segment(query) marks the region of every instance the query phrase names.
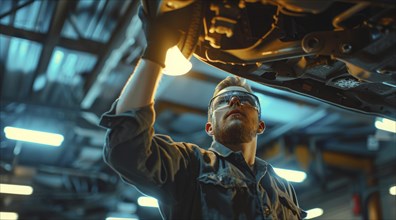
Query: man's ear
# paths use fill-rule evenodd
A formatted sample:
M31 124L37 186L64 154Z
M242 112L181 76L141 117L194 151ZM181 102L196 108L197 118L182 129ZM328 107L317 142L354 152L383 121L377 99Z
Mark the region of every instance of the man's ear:
M263 121L259 121L259 125L257 130L257 134L261 134L265 131L265 127L266 127L264 122Z
M207 122L205 126L205 130L206 132L209 136L213 136L213 130L211 122Z

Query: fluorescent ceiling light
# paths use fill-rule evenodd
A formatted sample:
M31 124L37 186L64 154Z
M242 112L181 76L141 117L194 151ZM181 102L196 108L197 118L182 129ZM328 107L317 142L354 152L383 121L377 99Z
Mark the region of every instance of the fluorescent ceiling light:
M278 168L274 168L276 174L285 179L291 182L300 182L304 181L306 177L306 173L301 171L291 170Z
M17 220L18 218L18 214L14 212L0 212L0 219L5 220L5 219L8 220Z
M31 195L33 192L33 188L30 186L23 185L5 184L0 184L0 193L14 194L21 195Z
M158 202L158 200L152 197L142 196L140 197L139 197L137 201L138 203L138 205L146 207L159 207Z
M119 210L116 212L112 212L108 213L106 219L104 220L139 220L138 216L137 215L126 212L124 212Z
M396 185L389 188L389 193L392 195L396 195Z
M384 118L377 117L375 123L375 127L378 129L394 133L396 133L396 122L392 120Z
M123 217L107 217L106 220L140 220L137 218Z
M306 211L307 213L307 217L304 219L310 219L318 217L322 215L323 215L323 209L319 208L313 208L315 209L311 209Z
M56 147L61 145L64 139L63 135L53 133L37 131L7 126L4 129L5 134L8 139L12 139L14 140L30 142L48 145L52 146L56 146Z
M175 76L182 75L186 73L191 70L192 66L191 62L187 59L184 56L180 50L177 46L175 46L167 50L164 71L163 69L164 74Z

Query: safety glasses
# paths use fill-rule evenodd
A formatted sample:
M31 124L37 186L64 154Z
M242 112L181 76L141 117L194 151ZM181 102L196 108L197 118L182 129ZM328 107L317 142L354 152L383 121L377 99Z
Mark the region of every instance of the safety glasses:
M260 116L261 109L260 108L260 104L258 98L258 97L251 93L242 91L229 91L218 95L214 97L210 100L209 107L209 111L215 110L218 109L223 108L229 105L229 103L232 98L233 97L237 97L241 104L244 105L248 105L253 107L256 108Z

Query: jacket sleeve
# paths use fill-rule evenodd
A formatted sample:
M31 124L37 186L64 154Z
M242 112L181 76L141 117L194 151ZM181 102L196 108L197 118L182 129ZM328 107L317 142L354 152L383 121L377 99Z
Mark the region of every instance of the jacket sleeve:
M296 193L294 187L288 182L287 181L288 189L288 193L290 197L291 197L293 201L299 209L299 214L303 220L307 215L307 212L300 207L298 201Z
M303 210L299 205L299 204L295 190L291 183L287 181L287 180L283 178L278 176L271 165L268 165L268 169L270 174L274 177L273 179L272 188L276 190L278 195L281 199L279 202L284 205L289 206L297 215L299 220L300 219L304 219L307 215L306 211ZM293 219L295 218L290 218L284 215L284 219Z
M186 187L192 185L187 181L191 181L195 170L193 147L185 143L175 142L169 137L164 135L155 135L153 126L155 113L154 112L153 104L120 114L115 115L116 100L110 111L105 113L101 118L100 125L107 128L106 140L103 153L105 162L122 177L123 180L136 186L139 190L148 195L155 197L163 202L177 202L182 196Z

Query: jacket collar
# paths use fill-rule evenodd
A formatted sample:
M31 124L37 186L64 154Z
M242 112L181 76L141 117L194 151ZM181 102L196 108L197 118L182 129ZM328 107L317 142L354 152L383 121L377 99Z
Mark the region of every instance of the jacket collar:
M223 157L228 157L231 153L232 155L233 151L220 143L214 140L212 143L210 148L209 149L209 150L214 152Z
M230 149L229 148L214 140L212 143L210 148L209 149L209 150L214 152L222 157L227 157L231 155L232 153L236 153ZM272 175L276 174L275 173L271 165L264 160L260 158L256 157L255 160L255 168L258 173L264 173L268 172Z

